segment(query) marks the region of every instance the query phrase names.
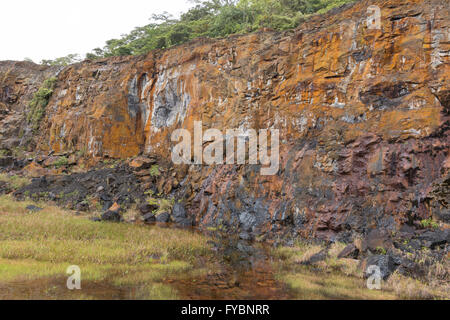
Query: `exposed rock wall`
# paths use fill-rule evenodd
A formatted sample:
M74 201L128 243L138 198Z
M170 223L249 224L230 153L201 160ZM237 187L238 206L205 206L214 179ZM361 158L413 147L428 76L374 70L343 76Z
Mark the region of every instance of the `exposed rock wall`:
M295 30L286 32L261 32L219 40L203 39L184 45L138 57L119 57L75 64L61 71L36 143L40 151L70 152L82 150L91 157L128 158L142 153L156 154L168 160L173 143L169 139L174 129L183 128L193 131L194 121L203 121L203 128L280 129L280 145L281 168L276 176L260 176L258 166L176 166L176 174L163 182L178 196L186 198L189 211L200 225L225 225L255 235L287 230L307 236L330 238L348 236L353 232L365 232L375 226L394 231L400 224L413 223L432 216L448 221L449 147L450 69L449 65L450 33L448 0L388 0L384 1L362 1L310 19ZM14 94L24 101L11 104L9 86L3 79L6 69L1 67L0 86L3 90L0 108L22 105L17 111L23 110L31 89L18 83ZM368 6L374 4L381 8L381 29L369 29L366 22ZM29 65L26 70L14 69L18 74L34 74L33 89L48 74L47 69Z
M28 102L32 99L33 93L37 91L45 79L57 75L58 68L42 66L29 62L0 61L0 150L5 149L11 150L22 145L29 144L31 137L31 131L28 127L26 121L26 113L28 109Z

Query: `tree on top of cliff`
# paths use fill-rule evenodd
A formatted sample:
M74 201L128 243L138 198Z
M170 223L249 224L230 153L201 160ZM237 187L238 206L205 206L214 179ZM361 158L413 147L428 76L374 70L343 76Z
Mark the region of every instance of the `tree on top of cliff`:
M224 37L233 34L243 34L252 32L262 28L268 28L276 30L284 30L297 27L308 16L317 13L323 13L335 7L354 1L355 0L193 0L195 6L182 15L178 20L166 13L151 16L151 23L145 26L136 28L128 34L124 35L119 39L108 40L103 48L97 48L87 54L87 58L92 59L114 56L133 55L144 54L154 49L162 49L181 44L199 37L207 37L211 38Z

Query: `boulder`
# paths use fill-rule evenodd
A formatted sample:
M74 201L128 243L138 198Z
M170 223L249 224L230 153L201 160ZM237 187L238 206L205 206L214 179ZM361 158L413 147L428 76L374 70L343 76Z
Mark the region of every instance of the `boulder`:
M15 160L11 157L0 157L0 168L8 167L13 165L14 161Z
M144 215L150 213L154 212L153 211L158 209L158 206L156 205L145 203L139 206L139 211Z
M168 223L170 220L170 214L168 212L164 212L159 214L156 216L156 221L162 223Z
M155 214L151 213L148 213L143 216L143 221L147 223L155 222L156 220Z
M89 204L86 202L80 202L82 203L78 203L75 208L78 211L84 212L88 212L90 208L89 209Z
M101 219L103 221L118 222L122 221L122 217L120 213L117 211L111 211L109 210L102 214Z
M319 252L313 255L306 261L302 262L302 264L307 265L311 265L324 260L327 258L328 254L328 249L324 249Z
M26 210L33 212L38 212L44 209L41 208L33 205L30 205L26 207Z
M385 230L375 229L369 232L364 240L362 244L362 251L365 252L369 249L372 253L376 253L380 248L387 249L391 248L393 244L388 231Z
M188 227L193 225L192 219L189 218L186 213L185 207L180 203L175 203L172 210L172 218L176 224L177 224L184 227Z
M11 190L8 184L9 183L3 182L5 181L0 181L0 194L2 194L9 193Z
M359 253L359 249L353 244L349 244L339 253L337 257L340 259L343 258L351 258L355 259L358 258Z
M444 245L450 242L450 229L444 229L446 230L441 230L427 231L422 234L418 237L417 238L421 243L425 247L433 249L438 246Z
M397 268L399 264L391 255L371 255L364 259L362 263L363 268L364 272L364 277L367 278L373 274L368 272L370 266L374 265L379 267L381 276L383 280L386 280Z
M253 238L251 234L247 232L242 232L239 234L239 238L242 240L251 241Z

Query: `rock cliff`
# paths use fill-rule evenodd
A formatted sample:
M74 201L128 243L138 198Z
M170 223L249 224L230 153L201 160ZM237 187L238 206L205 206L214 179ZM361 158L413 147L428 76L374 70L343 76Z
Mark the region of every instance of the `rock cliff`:
M201 39L163 51L154 51L145 56L111 58L74 64L61 70L22 62L0 62L0 149L24 148L39 157L55 154L77 155L89 164L104 158L123 159L150 155L161 160L161 168L166 168L159 181L146 181L158 185L161 191L184 201L189 215L201 226L221 226L238 231L245 237L260 237L287 232L291 234L329 239L346 239L355 233L366 233L374 227L396 232L404 224L413 225L431 217L447 223L449 219L449 182L450 41L449 8L447 0L389 0L385 1L362 1L311 18L294 30L283 32L264 31L221 39ZM258 165L176 166L170 164L170 155L174 144L169 137L175 129L184 128L193 132L194 122L202 120L203 129L258 129L275 128L280 130L280 169L275 176L260 176ZM32 133L25 119L32 94L52 75L58 78L37 135ZM381 28L369 28L367 22L369 5L377 5L381 10Z

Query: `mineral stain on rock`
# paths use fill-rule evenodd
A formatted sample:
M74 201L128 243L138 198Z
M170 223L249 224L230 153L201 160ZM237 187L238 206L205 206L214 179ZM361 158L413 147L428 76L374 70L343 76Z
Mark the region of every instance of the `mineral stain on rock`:
M144 204L148 190L178 203L159 219L202 228L220 228L247 240L276 240L287 242L300 237L352 243L357 236L368 239L374 230L383 230L401 248L399 236L403 227L414 228L409 237L418 243L430 242L442 258L448 251L448 239L434 241L436 229L422 235L425 221L435 221L442 230L449 227L449 100L449 5L445 0L360 1L322 15L315 15L295 29L283 32L262 31L223 39L200 39L165 50L153 51L143 56L114 57L74 64L62 69L22 62L0 61L0 165L4 170L45 176L14 192L18 198L28 192L42 198L55 200L74 208L93 194L104 211L116 201L125 207ZM258 166L242 165L171 165L172 131L182 128L193 131L195 121L202 121L204 128L256 130L270 128L280 129L280 171L274 176L260 176ZM37 135L32 135L26 120L29 102L44 80L57 76L55 89L47 107ZM380 29L367 29L367 7L372 4L379 6L383 16ZM133 167L133 161L139 156L155 159L156 169ZM45 161L56 154L74 160L59 166ZM95 166L110 159L124 161L114 169ZM392 266L391 258L375 257L380 264ZM159 218L151 212L144 212L147 221ZM12 152L20 147L27 156L18 157ZM0 190L11 190L10 186L0 184ZM348 254L355 255L362 250L351 249Z

